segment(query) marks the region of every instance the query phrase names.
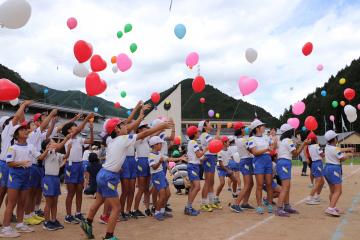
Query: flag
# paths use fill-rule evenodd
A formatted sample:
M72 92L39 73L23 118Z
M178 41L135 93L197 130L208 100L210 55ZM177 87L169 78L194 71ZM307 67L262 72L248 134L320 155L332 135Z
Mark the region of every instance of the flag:
M343 118L341 115L342 125L342 129L346 131L348 131L348 129L347 129Z

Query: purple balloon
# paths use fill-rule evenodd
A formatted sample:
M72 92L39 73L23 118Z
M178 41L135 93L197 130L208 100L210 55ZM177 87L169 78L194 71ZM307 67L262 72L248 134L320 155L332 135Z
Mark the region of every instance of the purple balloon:
M208 112L208 116L211 117L213 117L215 113L214 110L209 110Z

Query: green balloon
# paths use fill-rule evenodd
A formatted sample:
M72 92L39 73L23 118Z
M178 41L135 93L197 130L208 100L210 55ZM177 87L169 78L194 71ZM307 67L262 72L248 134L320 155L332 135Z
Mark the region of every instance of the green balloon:
M137 47L136 43L132 43L130 46L130 50L133 54L137 49Z
M117 33L117 37L120 39L123 35L122 31L118 31Z
M332 104L333 109L334 108L338 107L338 102L337 101L333 101Z
M121 91L120 96L121 94L121 97L125 98L127 94L126 93L125 91Z
M127 33L131 31L132 29L132 25L128 23L129 24L126 24L124 28L124 32Z
M172 154L172 157L177 158L181 156L180 152L178 150L174 150Z

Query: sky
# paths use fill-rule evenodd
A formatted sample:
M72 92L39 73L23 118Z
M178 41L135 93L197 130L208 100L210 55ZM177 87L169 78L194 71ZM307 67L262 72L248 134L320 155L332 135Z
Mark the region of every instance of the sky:
M99 96L111 101L118 102L123 106L131 108L140 100L148 100L152 92L161 92L186 78L193 78L200 72L207 82L227 94L262 107L277 117L290 105L302 99L326 82L333 75L360 56L360 1L352 0L274 0L270 1L262 0L243 1L215 0L174 0L169 12L170 0L71 0L28 0L32 7L32 14L28 23L22 28L14 30L0 28L0 63L16 71L27 81L39 83L58 90L72 90L77 89L85 92L85 79L74 76L72 70L77 62L73 53L73 45L78 40L84 40L92 44L95 54L99 54L107 61L108 67L99 74L107 83L107 90ZM133 64L129 71L113 74L110 58L126 52L132 60ZM241 76L249 76L259 82L259 88L249 96L242 96L238 87L238 81ZM200 55L199 66L190 70L185 64L185 59L188 54L195 51ZM252 64L246 61L244 51L248 48L255 48L259 54L257 60ZM186 36L180 40L174 34L174 26L179 23L185 24L187 31ZM302 46L309 41L315 46L312 54L306 57L301 52ZM122 30L127 23L131 23L134 28L119 40L116 35L117 31ZM79 26L72 30L67 29L66 22L69 17L76 17ZM129 47L134 41L139 49L134 53L130 52ZM320 72L315 69L318 64L323 64L324 70ZM125 98L120 97L121 90L128 92Z

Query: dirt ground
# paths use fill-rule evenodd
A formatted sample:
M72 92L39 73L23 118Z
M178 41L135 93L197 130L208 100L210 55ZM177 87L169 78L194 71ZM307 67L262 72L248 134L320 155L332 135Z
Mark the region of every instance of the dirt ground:
M170 202L174 212L174 218L160 222L151 218L135 219L118 223L115 235L124 240L134 239L151 240L174 239L226 239L230 240L237 239L267 240L278 239L302 239L310 240L331 239L335 240L344 239L360 239L360 166L344 166L343 194L338 205L344 212L341 218L325 216L324 211L328 203L328 187L326 187L321 195L321 204L317 206L309 206L304 204L304 199L309 193L309 178L300 176L300 167L293 167L293 176L291 198L291 202L300 211L300 215L294 215L289 218L280 218L267 213L262 216L257 215L253 210L238 214L231 212L227 206L231 199L231 194L224 188L221 198L224 209L209 213L202 213L196 217L191 217L183 215L183 209L187 199L187 195L176 195L171 185L172 195ZM36 232L22 235L20 239L36 240L49 239L65 239L70 240L87 239L78 225L65 224L65 229L54 232L44 231L41 225L35 227ZM104 234L106 227L96 222L100 214L94 219L94 236L99 240ZM59 219L63 222L65 210L64 195L62 195L59 202ZM93 199L85 197L83 203L83 212L87 211ZM199 195L194 206L198 206L201 200ZM255 206L254 193L250 203ZM2 220L3 207L0 216Z

